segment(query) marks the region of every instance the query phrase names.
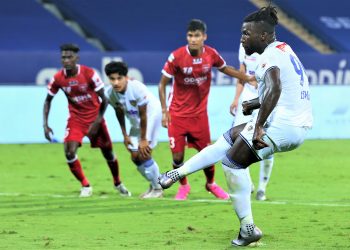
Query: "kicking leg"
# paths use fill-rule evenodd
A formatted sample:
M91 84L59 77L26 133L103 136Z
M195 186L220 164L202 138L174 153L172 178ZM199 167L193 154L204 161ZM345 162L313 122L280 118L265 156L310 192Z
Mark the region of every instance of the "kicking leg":
M180 167L176 169L167 172L161 175L160 180L160 185L164 188L168 188L177 181L183 177L203 169L219 161L224 157L226 152L231 146L224 138L222 135L214 144L210 145L202 150L192 157L187 161Z
M188 175L212 165L221 160L222 160L226 153L230 148L237 137L240 131L244 128L245 124L243 124L229 130L222 136L213 144L208 146L192 157L187 161L180 167L176 169L167 172L161 175L160 179L160 183L163 188L169 188L170 186L181 178Z

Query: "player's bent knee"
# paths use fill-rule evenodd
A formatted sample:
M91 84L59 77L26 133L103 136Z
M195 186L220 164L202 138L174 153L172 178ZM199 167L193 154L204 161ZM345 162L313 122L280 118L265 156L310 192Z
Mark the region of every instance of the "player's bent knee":
M66 159L70 161L71 160L73 160L76 156L76 154L74 150L66 150L65 153Z
M244 169L248 167L249 166L245 166L240 164L233 160L230 156L226 154L224 158L222 160L222 164L226 166L227 167L234 169Z
M256 162L260 161L261 160L257 155L254 150L255 149L252 149L248 143L239 136L238 136L234 144L228 151L226 155L230 161L242 167L239 168L245 168Z

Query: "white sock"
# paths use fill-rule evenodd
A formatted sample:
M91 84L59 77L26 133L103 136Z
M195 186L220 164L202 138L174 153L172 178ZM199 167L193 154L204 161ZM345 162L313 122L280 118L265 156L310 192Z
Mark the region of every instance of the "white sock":
M232 204L238 218L239 218L241 226L241 232L242 236L250 235L250 228L254 225L252 213L250 196L251 190L251 184L248 171L245 169L238 169L230 168L224 165L223 167L228 187L228 192L232 201Z
M147 178L151 184L153 188L157 189L161 189L162 187L159 185L158 180L159 174L160 176L158 164L151 158L143 163L142 165L144 166L145 170L145 174Z
M178 173L179 173L180 177L183 177L205 168L214 164L222 159L230 148L231 147L229 143L225 140L223 136L222 136L213 144L208 146L192 157L187 161L185 162L183 166L177 169Z
M255 189L254 184L251 177L250 173L250 169L248 166L246 169L251 185L250 183L251 187L251 193L254 192L254 187Z
M159 183L158 182L158 178L160 174L159 172L159 168L156 162L152 159L152 158L142 163L143 175L150 183L153 189L161 189L161 187ZM138 168L139 170L139 167Z
M273 156L260 162L260 168L259 183L258 190L264 191L265 193L267 185L269 181L272 171L274 159Z

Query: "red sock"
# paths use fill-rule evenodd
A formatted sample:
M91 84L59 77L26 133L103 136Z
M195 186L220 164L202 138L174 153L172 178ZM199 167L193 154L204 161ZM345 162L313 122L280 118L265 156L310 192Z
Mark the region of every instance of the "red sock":
M112 161L107 161L109 167L113 177L114 183L115 186L119 185L121 183L119 173L119 165L117 159L116 159Z
M206 176L207 182L208 184L212 184L214 181L215 167L213 166L211 166L209 167L205 169L204 168L204 172Z
M78 158L77 158L72 162L68 162L68 164L70 168L71 171L78 181L79 180L81 182L82 186L89 186L89 182L85 176L81 166L81 164Z
M188 183L186 175L185 177L181 178L179 181L181 185L187 185ZM184 164L183 163L179 165L175 165L173 162L173 169L175 169L180 167Z

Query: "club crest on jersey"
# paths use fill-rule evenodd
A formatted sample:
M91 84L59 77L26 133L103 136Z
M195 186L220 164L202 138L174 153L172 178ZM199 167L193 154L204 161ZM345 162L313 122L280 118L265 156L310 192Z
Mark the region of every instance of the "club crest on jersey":
M71 80L73 81L70 81L67 83L71 86L77 85L78 83L78 81L76 80Z
M136 107L137 101L135 100L130 100L130 104L135 107Z
M192 73L193 69L192 67L184 67L183 69L183 73L189 75Z
M206 73L210 71L210 69L211 69L209 64L206 64L202 66L202 69L203 73Z
M88 85L86 84L82 84L79 86L79 90L83 92L86 92L88 88Z
M67 93L70 93L71 91L71 87L63 87L63 91Z
M194 58L193 60L193 64L201 64L202 62L202 58Z

